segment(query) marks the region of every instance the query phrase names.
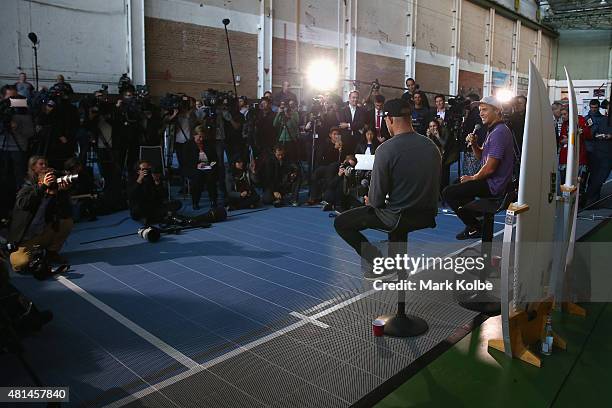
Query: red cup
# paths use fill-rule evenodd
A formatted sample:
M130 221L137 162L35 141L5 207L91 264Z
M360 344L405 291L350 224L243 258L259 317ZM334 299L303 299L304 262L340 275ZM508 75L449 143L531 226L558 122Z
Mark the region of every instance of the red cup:
M381 319L376 319L372 322L373 334L374 336L379 337L384 335L384 329L385 321Z
M499 268L501 263L501 256L492 256L491 259L491 266L494 268Z

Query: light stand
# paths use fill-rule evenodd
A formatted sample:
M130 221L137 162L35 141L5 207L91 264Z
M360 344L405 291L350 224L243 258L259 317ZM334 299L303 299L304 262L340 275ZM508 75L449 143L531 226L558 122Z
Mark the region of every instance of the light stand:
M29 32L28 37L33 45L32 47L34 51L34 61L35 75L36 91L38 91L39 87L39 74L38 69L37 54L37 50L38 40L37 35L33 32Z
M235 76L232 58L228 32L227 27L230 23L230 19L227 18L222 20L222 22L224 25L229 56L230 61L230 65L232 74L232 78L234 90L234 95L237 101L238 96Z

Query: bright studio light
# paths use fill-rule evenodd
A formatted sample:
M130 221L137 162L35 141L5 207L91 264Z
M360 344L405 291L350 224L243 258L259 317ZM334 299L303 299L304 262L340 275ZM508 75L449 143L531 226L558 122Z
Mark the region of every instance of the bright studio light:
M514 98L514 94L511 90L507 89L501 89L496 92L496 97L501 103L505 103L504 104L509 102Z
M307 79L311 87L319 91L329 91L335 89L337 86L337 67L330 60L317 60L312 62L307 71Z

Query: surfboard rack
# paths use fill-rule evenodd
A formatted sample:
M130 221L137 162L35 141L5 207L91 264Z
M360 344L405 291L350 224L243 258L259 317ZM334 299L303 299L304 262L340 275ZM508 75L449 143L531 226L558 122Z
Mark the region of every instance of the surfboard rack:
M560 190L563 192L572 194L576 192L577 191L577 187L573 185L571 185L569 186L564 184L560 186Z
M511 350L512 357L520 360L540 368L543 360L534 352L529 349L529 346L538 346L544 334L546 322L546 317L551 313L553 305L552 297L532 304L532 311L535 311L535 318L529 320L529 315L524 309L513 313L509 319ZM499 351L505 352L504 339L490 339L487 346ZM553 331L553 346L559 349L566 350L567 342Z

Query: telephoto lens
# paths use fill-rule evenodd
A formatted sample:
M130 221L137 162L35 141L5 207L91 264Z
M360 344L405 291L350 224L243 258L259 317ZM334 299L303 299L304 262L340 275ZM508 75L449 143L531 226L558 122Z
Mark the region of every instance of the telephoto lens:
M69 175L65 175L57 178L56 181L58 184L63 183L71 183L78 179L78 174L71 174Z
M145 240L152 243L156 242L160 240L161 234L160 230L158 228L151 226L147 226L149 227L143 227L138 230L138 235Z

